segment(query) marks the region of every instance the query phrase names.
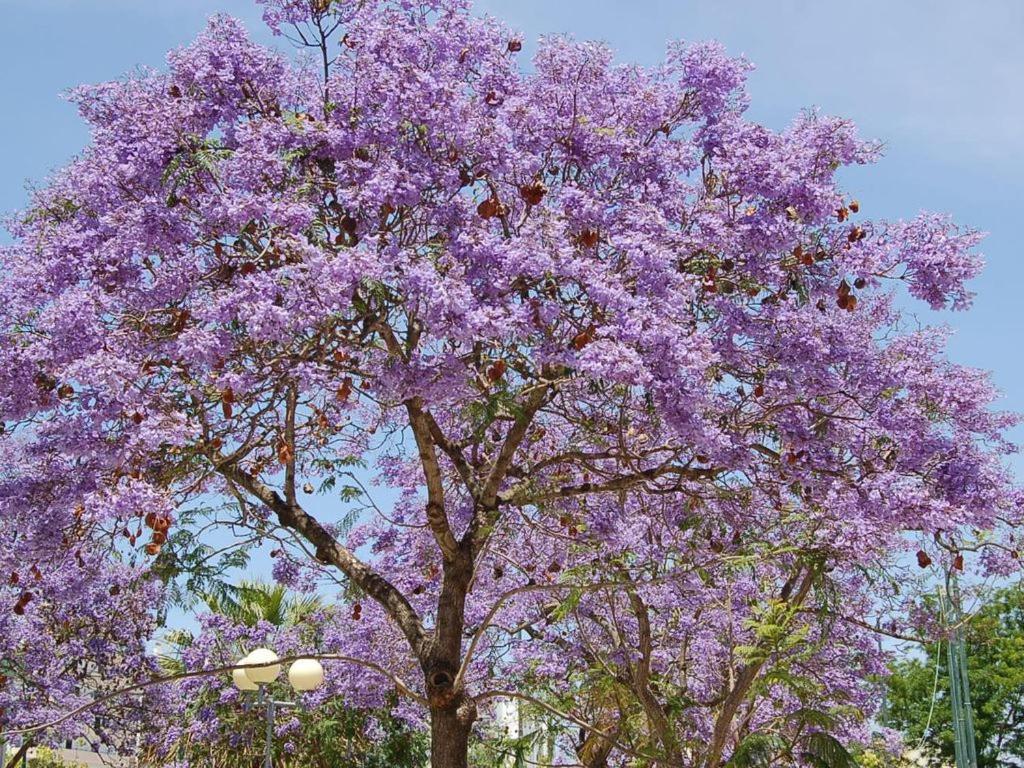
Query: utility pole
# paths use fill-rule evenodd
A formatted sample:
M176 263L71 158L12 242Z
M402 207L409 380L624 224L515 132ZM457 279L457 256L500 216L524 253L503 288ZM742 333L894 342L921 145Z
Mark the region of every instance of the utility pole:
M962 616L959 589L955 578L950 571L947 576L945 593L942 595L943 611L947 618L947 625L951 630L948 645L948 656L955 757L957 768L974 768L978 766L968 672L966 646L962 625Z

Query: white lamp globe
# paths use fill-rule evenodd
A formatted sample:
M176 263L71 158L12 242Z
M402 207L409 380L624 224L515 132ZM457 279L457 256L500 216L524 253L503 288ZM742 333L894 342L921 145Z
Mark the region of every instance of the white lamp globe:
M317 659L301 658L292 663L288 672L288 678L291 685L296 691L307 691L315 689L321 685L324 679L324 669Z
M258 687L248 676L245 669L236 668L232 670L231 675L233 683L241 691L256 690ZM241 665L248 662L248 656L235 663Z
M256 667L251 667L245 670L245 674L253 683L264 684L273 682L281 672L281 664L272 664L278 660L277 654L268 648L258 648L250 653L246 658L246 664L268 664L268 666Z

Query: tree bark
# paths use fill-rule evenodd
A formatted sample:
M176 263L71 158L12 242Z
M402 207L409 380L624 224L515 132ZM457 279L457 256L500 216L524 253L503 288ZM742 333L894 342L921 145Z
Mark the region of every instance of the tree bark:
M593 731L584 734L583 740L576 746L577 757L584 768L608 768L608 760L614 747L613 741ZM605 732L617 737L619 731L617 718L609 713L598 719L597 725Z
M725 697L715 721L705 764L707 768L718 768L721 764L726 744L731 732L733 721L744 699L756 680L766 662L762 660L742 667L736 677L732 688ZM801 606L810 592L818 572L814 567L807 567L795 593L789 594L798 578L799 572L792 577L783 588L780 598L793 606Z
M30 747L31 743L27 740L25 740L18 751L14 755L7 764L5 768L14 768L17 764L24 756Z
M445 708L431 708L431 768L469 768L468 757L469 740L473 724L476 718L476 707L472 700L467 697L461 697Z
M468 768L468 749L471 730L477 714L475 701L466 694L461 681L457 680L462 658L462 644L465 616L465 601L473 571L473 560L469 542L464 541L458 547L453 557L444 561L442 588L437 609L437 625L433 633L428 652L422 662L431 719L431 768Z

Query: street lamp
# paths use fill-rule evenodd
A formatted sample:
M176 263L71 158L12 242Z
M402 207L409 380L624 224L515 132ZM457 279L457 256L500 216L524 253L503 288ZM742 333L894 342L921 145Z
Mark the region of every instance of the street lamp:
M257 704L265 708L266 722L266 731L264 757L264 768L272 768L272 743L275 712L278 707L295 707L297 703L285 701L275 701L266 687L279 676L281 669L277 654L266 648L258 648L242 659L238 661L231 673L232 682L241 691L257 690ZM313 690L321 685L324 679L324 671L318 660L310 658L300 658L292 663L288 672L289 684L297 692Z

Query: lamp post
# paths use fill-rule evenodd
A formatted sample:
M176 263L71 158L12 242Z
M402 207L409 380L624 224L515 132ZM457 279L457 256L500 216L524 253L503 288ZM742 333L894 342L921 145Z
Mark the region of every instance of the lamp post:
M273 730L276 708L296 706L295 702L275 701L267 686L280 675L281 669L277 654L266 648L258 648L239 661L231 673L232 682L241 691L257 691L257 704L265 708L266 726L264 761L264 768L272 768L272 748ZM288 671L288 677L291 687L297 692L313 690L323 683L324 672L320 663L316 659L302 658L293 662ZM263 666L250 666L258 664Z

